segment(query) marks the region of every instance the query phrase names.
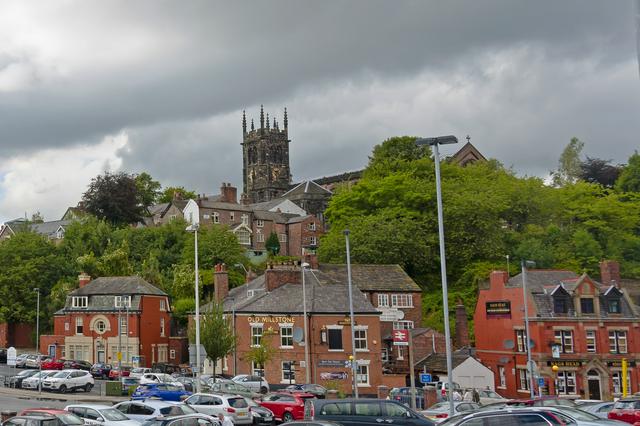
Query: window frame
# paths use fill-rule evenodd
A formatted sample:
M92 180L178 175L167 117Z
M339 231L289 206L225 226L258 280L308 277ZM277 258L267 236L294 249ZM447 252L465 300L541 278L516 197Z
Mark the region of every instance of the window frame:
M370 386L370 382L369 365L365 364L356 364L356 386L363 387Z
M289 349L294 347L293 336L293 324L280 325L280 348L285 348ZM284 334L285 329L288 331Z
M596 353L597 351L597 330L585 330L585 332L586 352L591 353ZM589 335L591 334L592 336Z
M264 331L264 327L263 324L253 324L249 327L251 327L251 347L258 347L260 346ZM259 329L259 333L257 332Z
M327 339L328 351L344 352L344 349L342 327L327 327ZM332 334L337 337L339 332L339 347L332 347L332 342L337 343L336 338L332 339Z
M75 334L78 335L82 335L84 330L83 322L83 318L79 316L75 318Z
M288 360L282 360L281 363L281 383L288 383L295 384L296 382L295 377L296 373L295 366L295 362ZM285 368L286 365L289 368Z
M355 326L354 329L354 334L355 352L368 352L369 350L367 340L367 328ZM362 335L357 335L362 332Z
M519 368L517 369L518 375L517 374L518 381L517 390L520 391L528 391L530 390L531 382L529 378L529 373L527 369L525 368Z
M624 354L628 353L628 335L626 330L608 330L609 342L609 353L620 354ZM624 350L621 349L621 341L624 342Z
M576 373L575 371L570 371L562 370L557 373L558 388L557 391L559 395L576 395L577 390ZM569 384L571 380L572 384ZM572 388L572 391L568 390Z
M594 298L590 297L582 297L581 296L580 301L581 314L584 314L591 315L595 314L595 302ZM590 307L590 312L585 312L585 302L589 302L590 304L589 309Z
M89 308L88 307L88 296L72 296L72 308L85 309Z
M560 345L560 353L570 354L574 353L575 348L573 336L573 330L555 330L554 333L554 343Z
M522 329L517 329L515 330L516 340L516 351L522 353L527 351L527 346L526 348L527 340L526 330Z
M378 302L378 307L390 307L389 294L385 293L379 293L377 294Z

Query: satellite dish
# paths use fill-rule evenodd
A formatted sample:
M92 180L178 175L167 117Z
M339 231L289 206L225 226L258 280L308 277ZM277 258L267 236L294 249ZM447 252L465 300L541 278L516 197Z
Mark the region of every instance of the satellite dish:
M515 346L515 344L513 340L511 339L506 339L503 344L504 348L509 350L514 348Z
M297 343L299 343L303 341L303 329L299 327L294 327L293 332L293 341Z

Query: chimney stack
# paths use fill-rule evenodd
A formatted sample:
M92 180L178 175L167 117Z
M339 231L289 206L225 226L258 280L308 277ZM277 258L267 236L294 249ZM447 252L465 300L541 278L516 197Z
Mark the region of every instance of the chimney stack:
M496 288L503 287L509 280L509 276L508 272L504 271L492 271L490 275L490 284L491 288Z
M216 302L222 302L227 296L229 292L229 283L228 274L225 263L215 265L214 270L214 295Z
M266 291L270 292L283 285L291 283L292 284L301 284L302 276L301 268L295 265L277 265L269 264L267 269L265 272L265 283Z
M225 183L223 182L220 189L221 197L221 201L223 202L237 204L237 188L232 186L231 183Z
M465 307L460 300L456 306L455 321L455 346L458 348L467 347L470 345L467 314Z
M79 288L82 288L91 281L91 277L87 274L83 272L78 276L79 286Z
M619 287L620 282L621 278L620 273L620 266L618 262L614 260L605 260L600 263L601 283L604 285L613 285Z

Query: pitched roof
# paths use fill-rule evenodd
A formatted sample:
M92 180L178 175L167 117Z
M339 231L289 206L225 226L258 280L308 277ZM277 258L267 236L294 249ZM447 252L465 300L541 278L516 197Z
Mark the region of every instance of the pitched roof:
M421 288L406 273L399 265L384 265L354 264L351 268L353 284L363 291L403 291L420 292ZM346 265L328 264L322 264L319 268L324 275L333 280L339 282L347 282L347 270Z
M138 276L124 276L122 277L100 277L93 280L88 283L83 287L77 289L70 294L76 296L103 295L153 295L166 296L167 294L158 288Z
M254 211L254 217L255 219L272 221L277 223L281 223L285 224L288 223L291 218L295 218L300 217L297 215L277 212L258 210Z
M312 180L302 182L285 193L281 197L286 197L295 195L310 194L320 194L326 196L331 196L332 192L324 188Z
M51 235L55 234L60 227L64 227L63 228L72 222L72 220L60 220L56 221L52 221L39 223L34 223L30 224L30 228L35 232L41 235L51 236Z
M446 354L442 353L431 353L415 363L415 370L421 370L424 368L429 372L441 373L448 372ZM470 357L468 354L460 354L454 353L452 356L452 367L455 368Z
M315 216L311 215L308 215L304 216L296 216L289 219L287 223L297 223L302 222L310 218L315 218Z

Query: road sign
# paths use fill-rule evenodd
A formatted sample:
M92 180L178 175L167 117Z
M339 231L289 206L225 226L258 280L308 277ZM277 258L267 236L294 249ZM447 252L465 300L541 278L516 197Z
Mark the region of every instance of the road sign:
M432 382L432 378L431 374L423 373L421 374L420 375L420 382L423 383L423 384Z
M7 349L7 365L10 366L16 366L16 362L17 352L15 348L11 347Z
M393 330L393 344L396 346L408 346L409 344L409 330Z
M539 377L538 380L538 386L540 387L544 387L545 383L545 379L541 377Z
M122 352L118 351L120 352L117 352L117 360L120 361L122 360Z

